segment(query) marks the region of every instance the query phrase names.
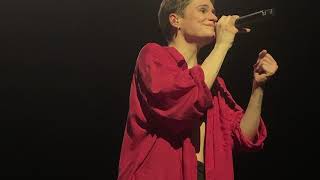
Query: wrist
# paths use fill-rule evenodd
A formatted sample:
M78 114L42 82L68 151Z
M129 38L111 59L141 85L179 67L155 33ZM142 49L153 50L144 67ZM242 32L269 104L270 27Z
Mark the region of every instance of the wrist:
M221 43L216 43L213 50L218 51L228 51L231 47L232 45L231 44Z
M258 89L263 90L265 87L265 82L258 82L254 80L252 84L252 90L254 90Z

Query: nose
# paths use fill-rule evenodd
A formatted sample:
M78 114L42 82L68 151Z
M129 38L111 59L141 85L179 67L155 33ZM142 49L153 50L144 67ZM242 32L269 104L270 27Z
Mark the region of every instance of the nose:
M217 22L218 20L218 18L215 13L211 12L213 13L210 13L210 21Z

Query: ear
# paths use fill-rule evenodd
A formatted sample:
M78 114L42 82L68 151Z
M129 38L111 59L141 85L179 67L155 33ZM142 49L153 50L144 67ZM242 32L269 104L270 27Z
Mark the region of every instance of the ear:
M169 21L172 26L178 29L179 27L180 29L180 18L177 14L173 13L172 12L169 16Z

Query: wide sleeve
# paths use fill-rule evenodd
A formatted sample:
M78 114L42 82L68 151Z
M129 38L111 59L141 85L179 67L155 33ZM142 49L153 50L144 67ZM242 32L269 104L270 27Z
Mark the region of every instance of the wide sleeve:
M137 60L136 73L137 92L140 99L142 108L150 121L162 128L165 128L176 134L182 131L195 121L201 117L212 104L212 98L211 93L204 81L204 73L201 66L197 65L190 69L179 67L174 59L165 54L161 46L156 46L146 45L140 52Z
M253 141L248 138L242 131L240 127L240 123L242 118L244 114L244 110L237 104L227 89L225 84L222 78L218 77L218 82L220 87L221 99L220 98L221 106L221 111L222 117L224 117L229 123L229 130L231 133L232 138L234 146L236 150L240 150L253 151L262 149L264 144L264 141L267 136L267 134L266 127L262 118L260 116L260 122L258 130L256 137Z

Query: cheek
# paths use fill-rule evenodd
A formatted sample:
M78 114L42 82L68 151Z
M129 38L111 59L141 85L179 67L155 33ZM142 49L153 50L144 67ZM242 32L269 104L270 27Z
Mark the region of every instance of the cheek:
M185 30L186 33L190 35L195 35L199 34L199 33L201 29L202 28L198 26L200 25L196 25L195 23L191 24L190 23L190 27L189 25Z
M205 29L204 22L205 24L206 19L207 18L203 16L198 14L199 15L196 15L190 16L186 18L187 20L183 22L184 29L185 33L190 34L188 35L193 35L197 36L202 34Z
M206 17L202 16L200 17L198 17L198 21L199 23L203 23L208 19Z
M190 32L194 32L195 33L200 31L202 27L201 27L203 23L203 19L195 18L193 19L189 19L191 20L187 22L186 27L186 31Z

